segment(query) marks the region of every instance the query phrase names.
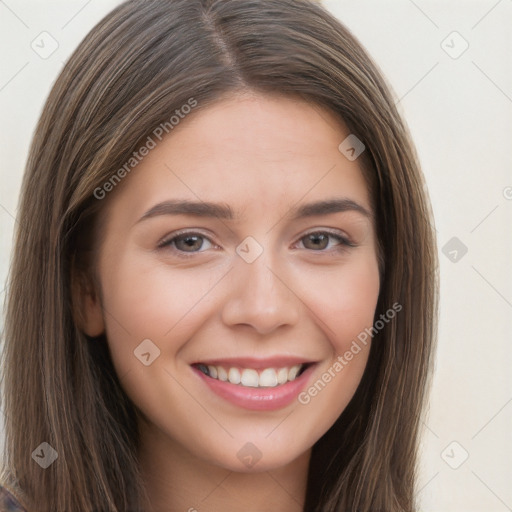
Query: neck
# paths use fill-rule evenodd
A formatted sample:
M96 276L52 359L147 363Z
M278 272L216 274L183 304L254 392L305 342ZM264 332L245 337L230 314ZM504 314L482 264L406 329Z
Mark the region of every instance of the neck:
M203 510L221 510L225 512L261 512L261 510L278 510L282 512L302 512L305 500L308 469L311 449L284 466L266 471L241 473L232 471L201 459L190 452L182 445L172 440L154 427L146 425L141 431L141 441L139 453L142 474L149 501L143 509L147 512L199 512Z

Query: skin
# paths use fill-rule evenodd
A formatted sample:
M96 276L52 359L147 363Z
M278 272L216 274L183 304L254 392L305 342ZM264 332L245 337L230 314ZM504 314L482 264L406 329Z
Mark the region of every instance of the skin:
M84 298L85 331L94 337L105 330L114 365L126 392L140 413L141 442L140 460L149 495L147 511L260 510L301 511L304 504L310 448L331 427L351 399L359 383L368 359L369 343L305 406L296 400L278 411L251 411L240 408L215 395L191 369L190 363L213 358L291 355L318 362L306 386L313 384L347 351L360 332L371 327L380 288L373 219L355 211L337 212L298 220L291 218L292 207L320 200L339 198L351 199L371 212L369 192L357 160L349 161L337 148L350 131L328 112L299 100L248 93L227 98L188 116L108 195L103 214L103 230L96 271L100 287ZM240 217L232 220L181 215L158 215L138 221L155 204L174 198L228 204ZM159 242L184 229L206 236L191 249L183 243L158 248ZM263 253L249 265L234 250L249 235L263 247ZM134 351L143 339L151 339L161 354L147 367L134 356ZM248 441L261 451L261 459L249 469L236 455ZM356 247L349 247L330 236L328 245L310 240L305 234L327 230L349 238Z

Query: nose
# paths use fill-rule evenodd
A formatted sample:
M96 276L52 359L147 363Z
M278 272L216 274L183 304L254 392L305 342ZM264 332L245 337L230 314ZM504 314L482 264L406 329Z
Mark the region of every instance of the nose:
M280 327L296 325L300 317L301 302L288 283L283 271L262 255L252 263L247 263L240 258L235 263L236 268L231 273L228 296L222 311L222 321L229 326L244 325L249 326L262 335L270 334Z

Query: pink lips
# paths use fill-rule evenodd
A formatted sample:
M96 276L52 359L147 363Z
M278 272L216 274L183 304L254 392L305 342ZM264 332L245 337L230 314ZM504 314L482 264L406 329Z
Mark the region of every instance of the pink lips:
M267 368L277 368L289 366L290 367L297 364L308 364L314 361L308 361L303 358L288 356L278 356L276 357L263 359L244 357L245 358L238 357L234 358L212 359L197 361L195 364L201 363L207 365L217 365L225 367L233 367L252 368L257 370Z
M198 375L211 391L236 406L254 411L268 411L281 409L294 401L306 385L308 380L314 369L315 365L311 364L293 381L273 387L265 387L251 388L212 378L206 375L197 368L192 366L193 371ZM232 367L236 366L257 369L281 367L304 363L304 359L284 357L270 359L258 360L247 358L212 360L201 362L206 365L220 365L224 367Z

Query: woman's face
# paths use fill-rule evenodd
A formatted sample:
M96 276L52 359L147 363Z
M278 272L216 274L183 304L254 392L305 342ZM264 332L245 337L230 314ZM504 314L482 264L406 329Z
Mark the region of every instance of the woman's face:
M259 471L284 466L304 454L330 428L351 399L362 377L371 344L353 343L361 332L372 325L379 289L376 241L368 190L357 160L351 162L337 148L350 132L325 111L298 100L256 95L232 97L191 114L152 150L107 198L98 266L101 299L88 301L86 308L87 328L92 336L105 328L115 368L123 387L141 414L143 439L158 439L163 453L185 454L234 471Z

